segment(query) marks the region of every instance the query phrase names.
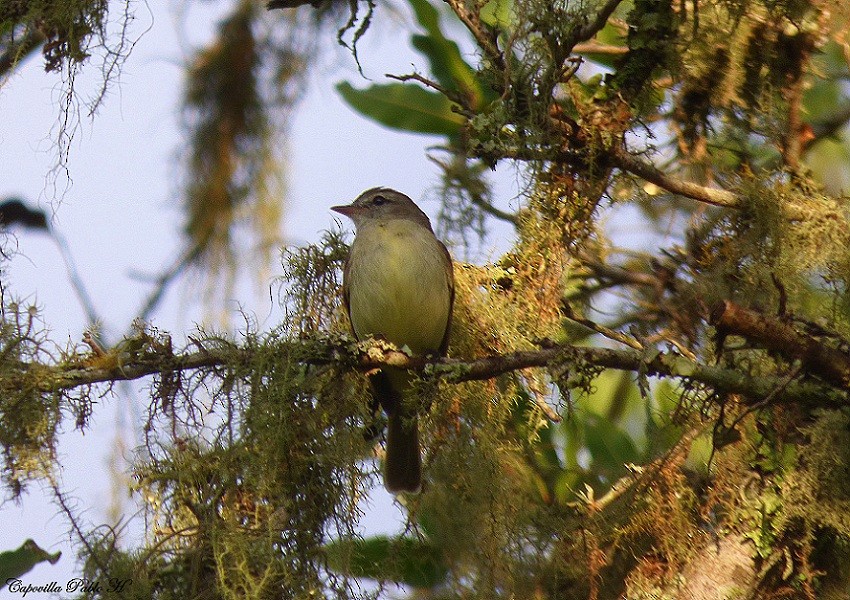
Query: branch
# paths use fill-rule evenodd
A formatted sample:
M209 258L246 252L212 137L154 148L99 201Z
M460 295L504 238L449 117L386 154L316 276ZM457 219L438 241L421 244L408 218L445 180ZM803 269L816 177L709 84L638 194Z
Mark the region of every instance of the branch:
M716 206L736 209L741 208L741 198L735 193L725 190L707 187L687 181L675 178L663 172L649 162L645 162L625 151L614 149L609 155L614 166L638 176L672 193L678 194L692 199Z
M474 118L475 114L462 94L458 93L443 86L436 82L416 73L401 75L396 75L389 73L385 73L385 77L396 80L401 82L416 81L427 87L435 90L456 104L456 107L452 107L454 110L468 119Z
M543 348L470 359L412 357L379 341L355 345L343 339L294 340L281 343L280 351L305 364L320 366L333 364L365 372L387 366L413 369L452 383L491 379L503 374L528 368L581 367L591 366L640 373L647 376L671 377L704 384L721 393L737 393L758 402L782 389L781 396L785 401L808 404L835 405L844 401L831 386L811 382L788 382L786 378L774 376L755 377L732 369L702 364L673 353L602 348L550 344ZM46 392L55 392L98 383L136 379L151 375L240 365L249 367L254 352L251 348L217 342L218 346L180 354L171 354L170 349L150 350L110 366L61 365L51 366L30 363L20 365L21 384Z
M587 267L594 278L608 280L618 284L633 285L658 289L663 289L666 283L657 276L647 273L604 263L594 257L586 252L581 252L579 257L583 265Z
M793 83L785 88L784 95L788 103L786 131L782 153L785 164L792 173L800 173L800 161L803 145L801 137L803 132L802 117L802 100L804 89L804 81L803 77L798 77Z
M136 319L146 321L156 309L168 288L185 269L189 265L196 260L201 251L200 245L192 245L189 249L179 256L177 260L164 272L155 279L155 286L137 313Z
M89 327L95 327L98 323L102 323L91 296L88 291L78 269L69 245L66 238L56 230L52 229L51 235L59 251L61 258L65 264L66 272L74 290L86 315Z
M486 200L479 194L470 193L469 196L470 202L484 212L498 219L502 220L511 224L515 227L519 225L519 217L517 214L504 211L493 205Z
M715 206L733 209L740 209L744 207L744 198L736 193L726 190L707 187L673 177L663 172L652 164L644 161L620 149L612 149L609 153L609 159L614 166L638 176L650 182L671 193L677 194ZM784 217L792 221L806 220L809 216L805 210L791 203L785 203L781 208Z
M444 0L472 34L479 46L493 63L497 71L504 72L506 68L504 56L498 47L496 36L492 31L485 31L485 27L481 22L478 14L469 11L466 6L463 0Z
M571 42L569 45L573 50L575 45L580 42L585 42L590 39L605 26L609 18L616 8L621 4L622 0L609 0L596 15L593 21L587 23L573 34Z
M519 214L504 211L495 206L486 199L483 194L472 191L471 186L463 186L468 193L469 200L472 204L491 216L509 223L516 227L519 225ZM441 160L434 156L428 155L427 158L442 169L446 176L450 176L454 168L451 163Z
M573 48L573 52L577 54L594 54L616 56L627 54L629 51L628 47L606 44L592 41L590 42L576 44Z
M640 351L644 350L644 346L636 339L592 321L574 313L571 306L566 302L562 302L562 312L566 318L590 330L600 334L609 339L621 343L634 349Z
M801 361L807 371L817 375L839 388L850 388L850 356L839 350L826 345L814 337L800 333L788 324L760 313L741 307L727 300L715 307L711 315L711 322L721 333L739 335L787 358Z
M45 35L37 28L33 28L28 31L23 39L16 43L10 43L6 50L0 54L0 76L4 75L17 65L21 59L40 46L46 39Z

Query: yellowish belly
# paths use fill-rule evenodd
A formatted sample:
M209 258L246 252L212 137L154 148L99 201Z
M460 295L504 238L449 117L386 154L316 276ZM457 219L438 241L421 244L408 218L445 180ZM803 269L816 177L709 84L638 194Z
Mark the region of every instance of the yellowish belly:
M381 336L400 347L406 346L417 355L437 351L443 339L450 315L450 281L442 249L430 232L408 221L395 221L358 233L353 245L349 275L349 298L352 321L356 336L360 339L370 336Z

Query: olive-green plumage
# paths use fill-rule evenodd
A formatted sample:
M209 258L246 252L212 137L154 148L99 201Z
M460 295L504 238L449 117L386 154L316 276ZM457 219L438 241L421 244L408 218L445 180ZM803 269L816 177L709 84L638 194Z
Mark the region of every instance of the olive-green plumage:
M454 294L453 263L446 248L434 235L428 218L407 195L386 188L374 188L362 193L351 205L331 207L335 211L352 218L356 228L356 235L344 270L344 299L356 338L380 337L416 355L445 354L448 343ZM387 414L388 422L385 474L385 485L390 492L418 491L421 484L421 459L418 438L417 414L405 405L411 377L410 373L400 369L387 368L370 376L373 395Z

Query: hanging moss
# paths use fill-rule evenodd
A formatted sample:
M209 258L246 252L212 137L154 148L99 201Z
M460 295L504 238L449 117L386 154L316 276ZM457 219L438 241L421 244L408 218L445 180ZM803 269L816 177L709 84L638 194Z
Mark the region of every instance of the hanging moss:
M49 386L48 373L39 369L38 364L54 362L49 352L48 335L41 322L38 307L3 301L0 319L0 429L0 444L3 456L2 479L14 497L18 497L29 481L46 476L51 470L55 460L57 438L64 411L76 413L78 428L85 428L92 404L85 389L79 393L73 402L61 392L44 391Z
M71 63L83 63L89 56L89 47L96 42L104 42L107 36L106 29L109 4L107 0L71 0L59 2L52 0L10 0L0 5L0 33L12 32L16 26L22 25L30 29L39 31L46 39L43 49L46 71L59 71L64 66Z

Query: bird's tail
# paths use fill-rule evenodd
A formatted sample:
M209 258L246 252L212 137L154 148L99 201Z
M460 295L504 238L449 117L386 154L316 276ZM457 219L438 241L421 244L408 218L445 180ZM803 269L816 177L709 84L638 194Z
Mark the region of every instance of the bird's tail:
M390 493L406 492L415 493L419 491L421 486L421 460L418 433L418 420L415 412L405 408L404 403L405 390L410 390L409 380L410 375L403 371L387 369L370 376L374 397L381 405L388 417L385 463L385 486Z
M404 415L402 411L397 411L388 418L385 466L385 486L392 493L406 492L415 493L419 491L421 486L421 460L418 435L418 417Z

